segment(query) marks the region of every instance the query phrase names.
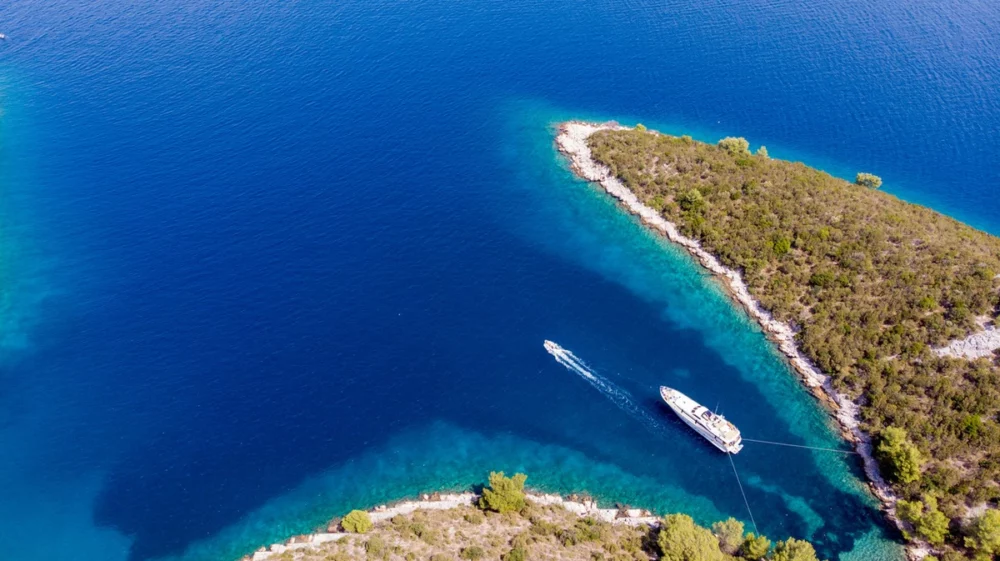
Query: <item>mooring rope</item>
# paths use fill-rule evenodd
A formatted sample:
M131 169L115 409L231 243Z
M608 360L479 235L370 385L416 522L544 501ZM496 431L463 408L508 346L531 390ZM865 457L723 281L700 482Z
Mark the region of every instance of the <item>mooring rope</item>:
M858 454L858 452L853 450L844 450L809 446L784 443L762 440L743 438L742 440L746 442L751 442L775 445L808 449L841 453L846 454Z
M754 527L755 534L759 536L760 534L758 529L753 515L748 500L741 483L740 478L735 465L732 455L727 453L727 455L729 458L735 475L739 486L739 488L747 509L752 523Z

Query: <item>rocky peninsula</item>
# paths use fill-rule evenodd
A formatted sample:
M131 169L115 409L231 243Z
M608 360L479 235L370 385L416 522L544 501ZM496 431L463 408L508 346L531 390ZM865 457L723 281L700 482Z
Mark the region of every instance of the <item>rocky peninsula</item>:
M383 505L369 511L353 511L330 523L326 532L303 535L261 549L240 561L346 561L356 559L392 561L445 561L491 559L514 561L537 559L593 561L639 561L689 559L704 561L758 561L765 558L801 561L819 561L811 543L790 538L773 544L768 538L745 532L742 522L732 519L713 524L711 529L699 526L689 517L680 513L658 518L647 511L625 507L601 510L591 498L575 496L566 497L524 491L524 474L507 477L502 473L490 473L490 484L480 493L439 494L425 495L418 501L406 501L390 506Z
M525 492L526 499L533 505L547 508L552 512L562 511L577 518L589 518L609 524L638 527L642 526L657 527L660 519L646 510L629 508L619 509L601 509L595 501L587 497L574 495L568 497L552 494ZM452 511L439 518L463 518L476 510L475 505L482 495L470 492L423 494L419 500L408 500L389 505L379 505L367 512L373 525L391 523L394 518L414 515L419 512L418 518L428 518L429 513ZM284 542L263 547L241 561L261 561L274 558L288 552L324 549L316 546L352 538L356 533L344 531L338 520L332 520L325 531L295 536Z
M891 488L885 481L872 454L870 438L860 429L857 405L845 395L835 391L827 377L801 353L794 341L794 332L790 326L773 318L750 293L739 273L722 265L717 258L702 248L699 242L681 234L676 225L663 218L660 213L644 204L606 167L593 160L586 139L599 130L626 130L614 123L598 124L570 122L562 125L556 140L559 150L569 157L574 171L581 177L601 185L607 193L619 200L626 209L636 215L647 225L666 235L669 240L685 248L700 264L718 277L734 300L746 310L761 326L770 339L774 342L813 393L832 409L846 439L852 441L864 459L866 473L870 479L873 491L890 512L896 498Z
M917 371L936 359L937 371L998 371L984 359L1000 346L1000 334L980 317L977 327L968 312L994 314L998 302L995 272L1000 241L933 212L859 185L862 178L879 178L862 173L856 186L801 165L770 159L763 149L752 155L744 139L724 139L718 147L615 123L561 123L555 143L579 177L598 184L640 220L686 250L720 280L734 300L756 320L816 397L825 403L861 456L873 493L881 501L888 518L910 537L910 557L921 558L933 550L959 556L964 544L958 536L918 531L937 504L905 519L896 514L896 503L932 505L926 493L947 498L949 516L957 518L999 496L992 470L979 474L983 492L958 497L959 487L941 489L921 476L921 471L939 473L962 456L942 454L928 434L947 403L928 401L925 392L897 381L888 400L907 402L928 412L925 418L884 406L885 373ZM860 307L854 294L877 284L898 287L889 299L913 303L917 313L893 315L893 311L870 304L851 322L849 307ZM995 418L979 414L971 421L994 432ZM872 209L856 224L845 212ZM968 442L966 457L981 457L982 448ZM779 201L805 197L810 204L787 206ZM992 394L986 409L995 415L1000 403ZM917 435L918 450L896 424ZM953 280L938 293L923 287L945 284L940 278ZM963 240L965 251L959 254L948 245ZM957 272L926 271L934 263ZM968 419L971 413L946 411L951 417ZM896 462L915 464L905 474ZM879 277L878 261L891 263ZM986 446L986 453L997 456L997 446ZM826 321L824 314L839 319L839 323ZM823 198L847 203L825 204ZM831 337L830 325L841 332ZM887 452L892 435L893 453ZM909 287L913 294L898 294Z

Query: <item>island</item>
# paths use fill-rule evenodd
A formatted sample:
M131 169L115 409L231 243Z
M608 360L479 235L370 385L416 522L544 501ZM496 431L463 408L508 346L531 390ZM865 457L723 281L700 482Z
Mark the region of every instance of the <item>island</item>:
M713 524L711 529L699 526L688 516L676 513L658 519L647 512L622 505L616 509L599 509L594 501L586 497L549 495L525 492L525 474L506 475L502 472L493 472L481 493L442 494L425 495L422 500L378 507L370 511L355 510L330 522L327 531L293 537L289 541L263 548L241 561L348 561L360 559L391 561L477 561L481 559L508 561L545 560L558 561L761 561L818 561L812 544L791 538L773 543L767 537L745 532L743 524L733 518Z
M1000 295L1000 240L932 210L879 191L881 178L860 172L853 183L799 163L770 158L764 146L753 152L744 138L724 138L716 145L615 123L561 123L555 143L581 178L597 183L646 224L686 249L721 280L733 298L756 319L803 379L830 408L863 459L873 489L890 519L905 533L912 558L987 560L1000 553L1000 423L999 333L995 324Z

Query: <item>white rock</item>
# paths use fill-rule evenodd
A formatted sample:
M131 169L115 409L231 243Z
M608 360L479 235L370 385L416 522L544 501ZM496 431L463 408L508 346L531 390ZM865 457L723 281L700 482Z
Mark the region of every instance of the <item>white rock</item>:
M964 339L952 341L944 347L933 349L938 356L949 356L955 358L965 358L970 360L992 357L997 349L1000 349L1000 330L994 325L984 325L983 331L973 333Z
M318 533L310 536L310 543L317 544L335 541L342 539L348 535L345 533Z

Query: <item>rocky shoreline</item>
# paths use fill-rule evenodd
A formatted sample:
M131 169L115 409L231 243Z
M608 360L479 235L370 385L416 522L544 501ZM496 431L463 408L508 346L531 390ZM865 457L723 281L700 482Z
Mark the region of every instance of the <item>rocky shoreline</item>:
M566 498L556 494L545 494L528 492L525 497L531 502L541 505L558 505L581 517L589 516L613 524L657 526L660 519L643 509L600 509L594 499L572 495ZM407 515L420 510L448 510L459 507L475 505L481 495L469 492L447 494L435 493L422 495L420 500L403 501L390 505L380 505L368 511L371 521L376 524L387 521L398 515ZM326 532L297 535L283 542L262 547L250 555L245 556L239 561L263 561L290 551L309 548L325 543L338 541L355 534L339 531L339 525L331 521Z
M722 280L727 291L760 325L770 340L775 343L813 394L830 409L838 423L845 438L853 443L863 462L871 491L879 500L888 519L902 530L904 526L895 514L896 495L882 476L873 455L871 438L860 429L859 406L847 396L835 391L828 377L800 352L794 340L794 331L786 324L776 320L753 298L739 273L722 265L717 258L702 248L698 242L681 234L676 225L664 219L660 213L644 204L606 167L593 161L587 140L590 135L601 130L623 130L627 128L613 122L599 124L576 121L569 121L559 125L556 143L558 150L568 157L573 171L581 178L601 185L606 192L615 198L629 211L639 217L644 224L664 234L670 241L683 247L707 269ZM912 559L920 559L928 553L925 549L911 544L906 549Z

